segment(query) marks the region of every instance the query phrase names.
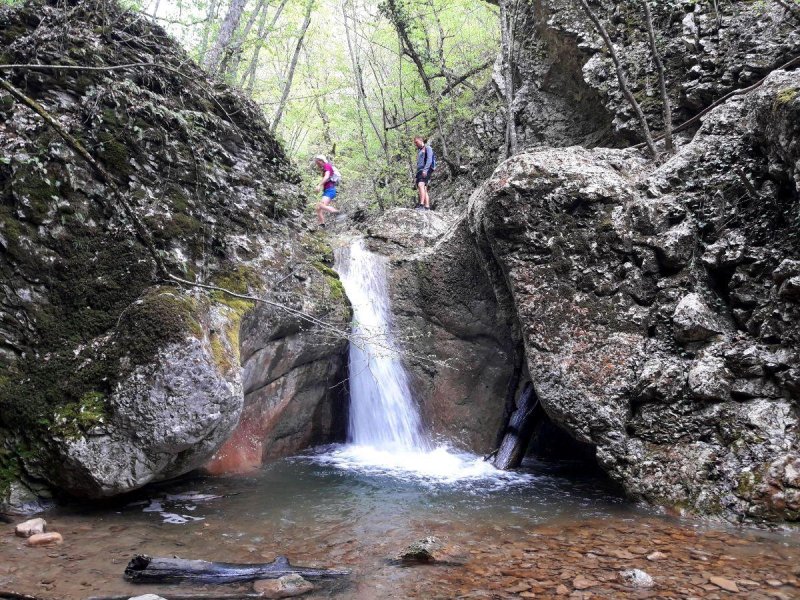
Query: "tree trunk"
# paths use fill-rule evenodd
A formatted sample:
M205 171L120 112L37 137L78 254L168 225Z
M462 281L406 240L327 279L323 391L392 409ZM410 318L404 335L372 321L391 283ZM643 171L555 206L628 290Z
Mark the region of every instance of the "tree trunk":
M215 75L218 71L224 53L228 48L239 25L247 0L232 0L230 7L222 23L218 37L214 44L204 59L203 65L211 75Z
M218 0L211 0L207 14L207 20L203 29L203 35L199 49L198 58L199 62L204 62L206 57L211 29L212 25L216 18L218 7Z
M268 28L266 28L267 9L262 14L262 19L259 25L258 34L258 40L247 71L243 77L240 85L245 89L248 95L252 97L255 83L255 75L258 67L260 51L270 33L274 28L288 0L282 0L275 13Z
M226 80L233 82L238 72L242 57L243 47L246 42L252 28L258 18L259 14L266 14L269 4L269 0L259 0L258 4L251 14L242 32L231 45L222 62L220 71L226 74Z
M516 118L514 106L514 83L513 72L514 68L513 49L513 31L508 3L510 0L499 0L500 8L502 60L502 66L507 117L505 140L505 158L513 156L517 150Z
M658 154L651 132L641 107L631 92L621 63L609 35L597 16L588 5L587 0L575 0L593 23L597 31L603 39L615 66L617 78L622 92L625 97L633 109L638 119L648 148L653 158L657 158Z
M657 48L654 28L651 11L647 0L642 0L651 49L658 74L663 107L664 133L665 144L667 152L674 153L674 147L672 131L672 116L671 105L666 84L666 78L665 71L661 55Z
M286 81L276 114L271 125L271 131L275 132L280 122L287 103L300 53L306 33L310 24L315 0L308 0L305 16L297 41L287 74Z
M539 401L532 384L527 382L516 404L516 409L511 415L501 444L494 459L494 466L504 470L519 467L525 455L532 434L535 416Z

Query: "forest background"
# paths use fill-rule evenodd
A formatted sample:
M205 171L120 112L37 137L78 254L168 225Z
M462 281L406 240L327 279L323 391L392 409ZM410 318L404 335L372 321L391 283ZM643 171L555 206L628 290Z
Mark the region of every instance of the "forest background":
M181 42L191 56L214 77L236 87L258 104L289 156L298 163L311 191L316 174L312 167L312 156L321 153L332 158L343 175L342 200L346 210L364 209L381 210L394 206L413 206L414 134L431 138L445 177L467 168L460 149L447 146L459 125L476 118L497 95L491 92L492 72L500 41L499 7L472 0L157 0L123 0L126 7L156 21Z

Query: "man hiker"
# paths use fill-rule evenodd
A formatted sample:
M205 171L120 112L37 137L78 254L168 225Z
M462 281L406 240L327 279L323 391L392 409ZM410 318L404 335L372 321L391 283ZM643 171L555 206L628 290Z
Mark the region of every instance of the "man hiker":
M414 137L414 143L418 151L416 173L415 181L418 193L419 203L416 210L430 210L430 200L428 192L428 187L433 170L435 167L435 156L432 148L425 141L421 136Z
M319 155L315 157L315 164L322 174L322 178L316 189L317 192L322 192L322 197L316 208L319 226L325 228L325 212L336 213L340 211L332 205L337 195L337 191L336 187L339 179L337 171L324 155Z

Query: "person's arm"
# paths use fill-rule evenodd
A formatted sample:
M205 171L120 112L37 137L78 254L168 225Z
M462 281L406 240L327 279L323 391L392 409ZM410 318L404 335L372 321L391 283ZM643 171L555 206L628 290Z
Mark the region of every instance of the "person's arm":
M423 176L427 176L431 166L433 158L433 153L432 149L427 145L424 150L425 152L425 163L423 167Z
M323 174L323 176L321 181L318 185L317 187L317 191L321 191L324 187L325 183L327 183L329 180L331 176L332 172L326 169Z

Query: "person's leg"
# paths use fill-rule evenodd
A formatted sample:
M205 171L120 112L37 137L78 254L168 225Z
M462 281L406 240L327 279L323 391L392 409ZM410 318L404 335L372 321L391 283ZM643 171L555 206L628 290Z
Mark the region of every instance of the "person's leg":
M428 188L427 184L424 184L424 205L426 209L430 208L429 202L430 203Z
M417 185L419 202L418 207L424 207L425 203L425 185L423 181L418 181Z
M318 224L323 225L325 224L323 211L322 208L323 205L322 202L319 202L316 207L316 212L318 219Z

